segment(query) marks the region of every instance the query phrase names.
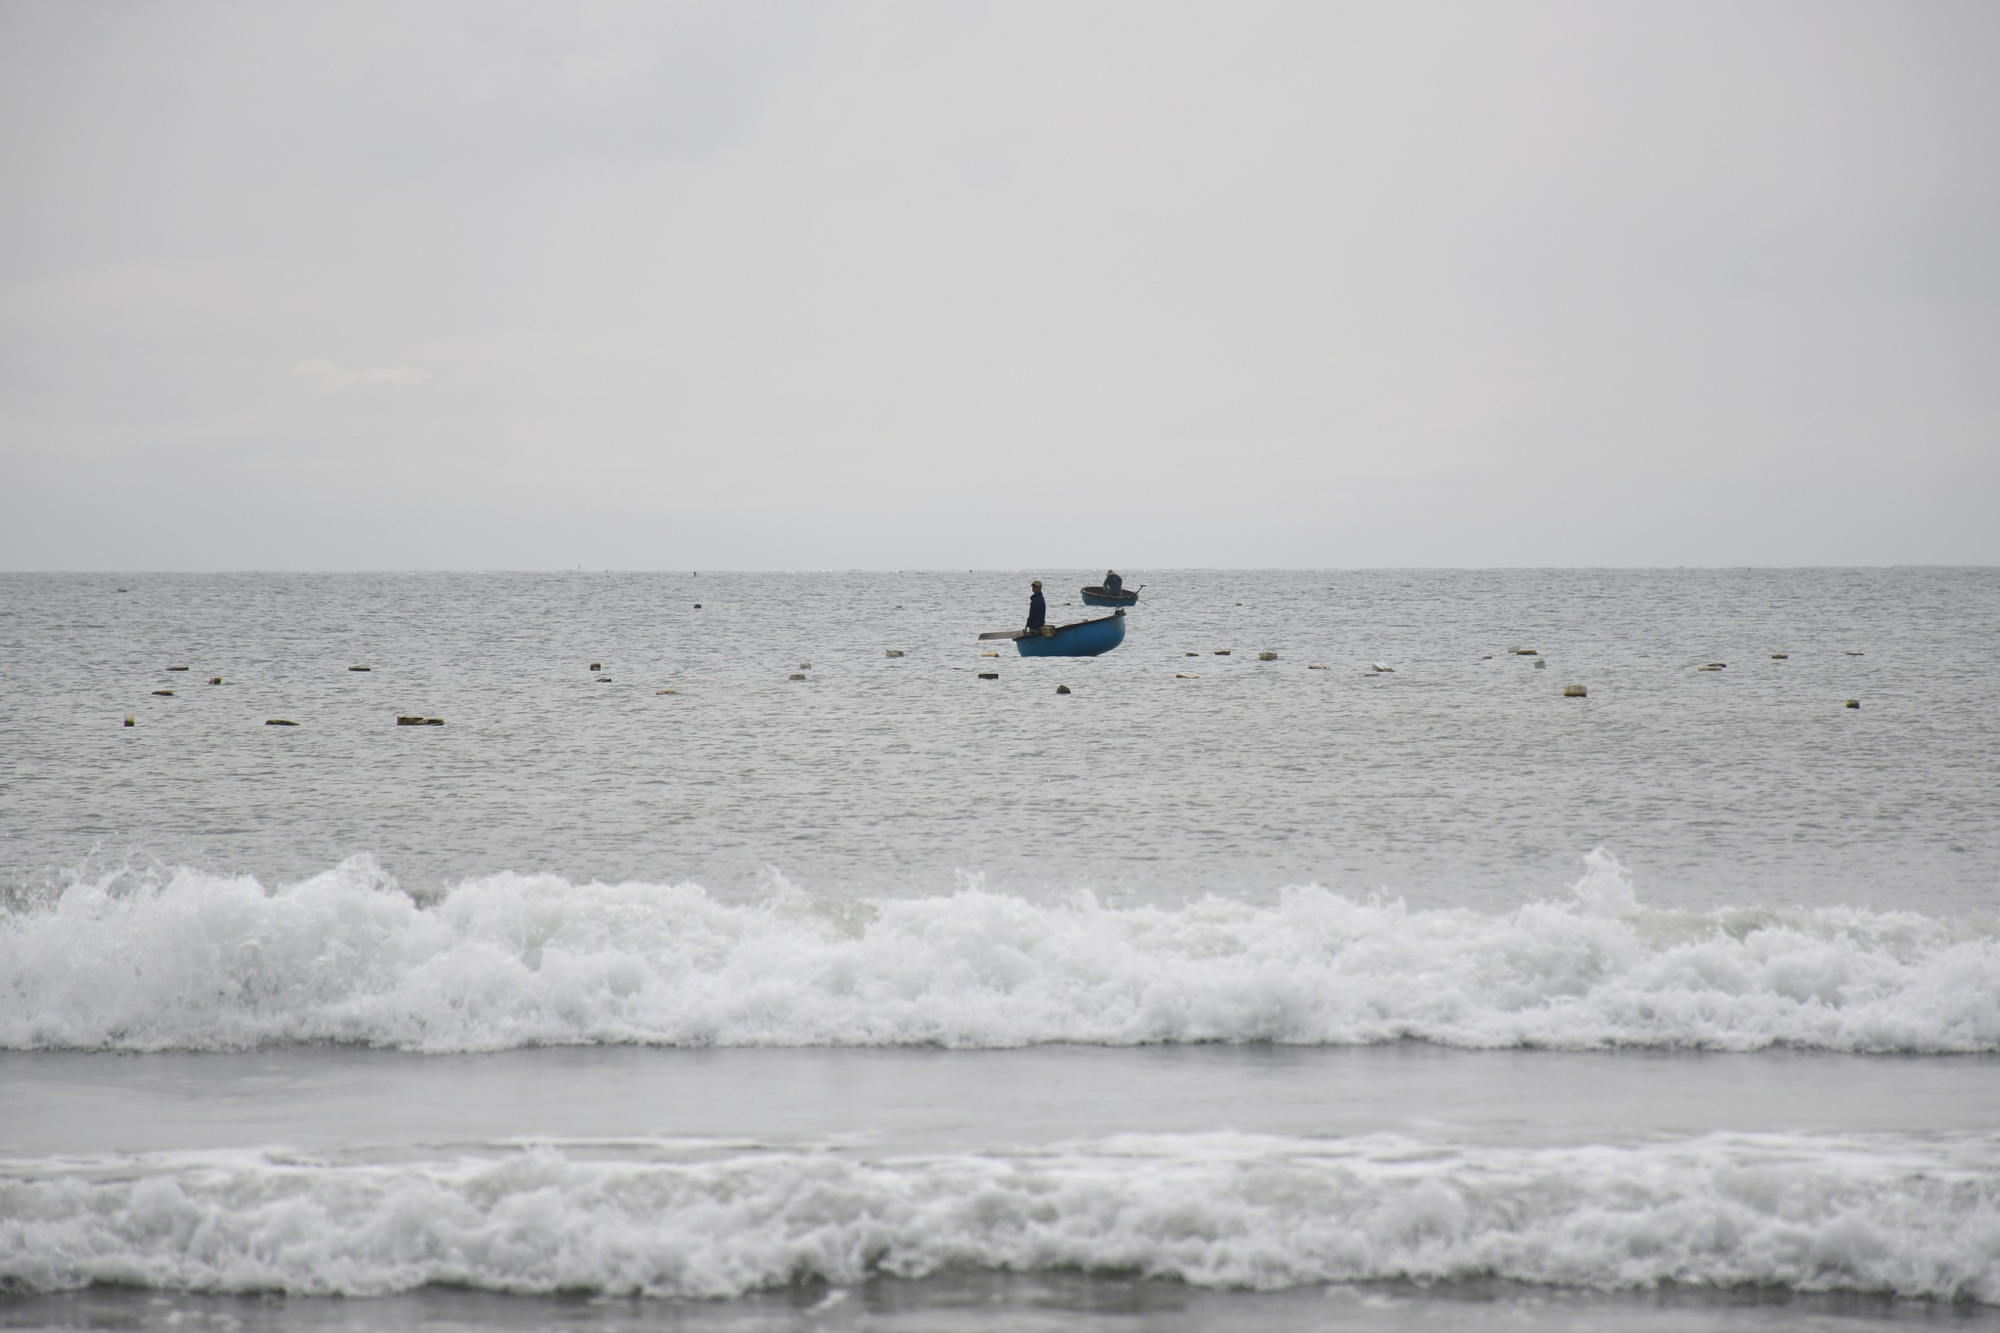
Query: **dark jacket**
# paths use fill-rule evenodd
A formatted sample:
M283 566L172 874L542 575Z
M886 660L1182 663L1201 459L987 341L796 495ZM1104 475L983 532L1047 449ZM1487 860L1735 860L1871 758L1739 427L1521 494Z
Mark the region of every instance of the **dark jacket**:
M1123 579L1114 571L1108 571L1101 586L1108 592L1115 593L1122 591Z
M1039 630L1044 627L1046 619L1046 603L1043 593L1038 589L1031 594L1026 629L1031 630Z

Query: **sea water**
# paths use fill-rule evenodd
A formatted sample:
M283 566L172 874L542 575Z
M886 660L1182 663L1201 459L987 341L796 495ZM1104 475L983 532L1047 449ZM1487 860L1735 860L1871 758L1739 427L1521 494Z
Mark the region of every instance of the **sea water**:
M1137 572L1125 646L1100 659L1021 659L976 633L1020 623L1027 573L0 576L0 1326L971 1328L1855 1327L1911 1321L2000 1322L2000 570ZM1044 572L1055 622L1105 613L1071 604L1096 571Z

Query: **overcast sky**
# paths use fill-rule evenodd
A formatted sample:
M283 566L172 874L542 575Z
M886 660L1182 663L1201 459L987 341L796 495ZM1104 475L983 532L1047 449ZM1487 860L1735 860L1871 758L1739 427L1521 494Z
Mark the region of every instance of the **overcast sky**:
M2000 3L1887 2L1061 3L79 3L0 0L0 569L1055 567L2000 563Z

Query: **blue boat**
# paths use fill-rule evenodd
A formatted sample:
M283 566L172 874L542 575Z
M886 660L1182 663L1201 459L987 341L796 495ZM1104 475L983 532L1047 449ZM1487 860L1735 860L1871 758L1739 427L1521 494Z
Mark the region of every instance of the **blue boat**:
M1138 598L1138 590L1132 589L1114 592L1101 586L1086 586L1079 591L1084 605L1122 607L1135 605Z
M1109 616L1058 626L1047 626L1038 631L1019 630L981 634L980 639L1012 639L1020 656L1095 656L1109 651L1122 644L1125 634L1125 613L1120 609Z

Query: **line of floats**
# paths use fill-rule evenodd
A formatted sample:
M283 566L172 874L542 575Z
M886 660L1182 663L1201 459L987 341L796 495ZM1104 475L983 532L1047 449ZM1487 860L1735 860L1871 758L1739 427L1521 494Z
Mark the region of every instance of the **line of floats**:
M980 633L981 641L1012 641L1021 657L1085 657L1102 655L1119 647L1125 640L1127 608L1137 605L1142 588L1125 590L1115 573L1107 573L1106 584L1083 586L1079 592L1084 605L1113 608L1110 615L1056 625ZM397 726L443 726L443 718L397 714ZM1512 647L1507 655L1532 658L1536 668L1548 665L1535 648ZM1562 695L1572 698L1588 697L1586 685L1565 684ZM1377 660L1364 674L1392 674L1395 668ZM611 676L597 675L603 664L593 660L588 667L599 683L611 683ZM1710 662L1695 668L1703 673L1726 670L1726 662ZM804 681L812 664L802 661L799 671L790 675L790 681ZM294 727L299 724L286 718L267 719L267 726ZM1260 661L1276 661L1278 653L1266 650L1255 653ZM164 688L152 690L153 695L172 697L176 690ZM1844 700L1845 708L1859 710L1860 700L1853 698ZM350 665L349 672L370 672L370 665ZM1789 653L1775 652L1768 654L1773 661L1787 660ZM167 672L187 672L188 665L167 666ZM903 649L888 649L889 658L905 657ZM129 714L123 719L126 727L136 726L136 716ZM661 696L679 693L675 688L656 689ZM208 678L209 685L225 684L221 676ZM997 673L981 671L982 679L997 679ZM1217 649L1215 656L1231 656L1230 649ZM1058 693L1071 693L1067 685L1058 685ZM1845 655L1859 657L1864 653L1850 649ZM1322 664L1312 663L1308 669L1326 670ZM1193 674L1182 672L1176 678L1193 679ZM1034 582L1037 598L1042 584ZM1492 660L1490 653L1479 660Z

